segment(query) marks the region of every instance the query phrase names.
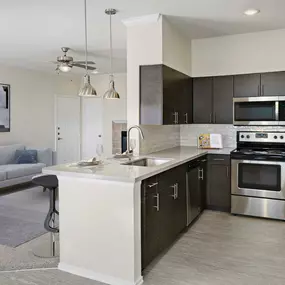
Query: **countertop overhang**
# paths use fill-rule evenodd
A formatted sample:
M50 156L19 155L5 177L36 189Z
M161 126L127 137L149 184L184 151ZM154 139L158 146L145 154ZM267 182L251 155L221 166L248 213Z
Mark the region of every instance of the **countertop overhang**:
M128 162L128 159L116 159L112 158L104 160L103 164L98 166L91 166L85 167L68 164L51 166L43 169L43 174L51 174L59 176L64 176L102 180L134 183L145 179L168 170L202 156L210 153L215 154L229 154L235 148L225 148L217 150L201 149L194 147L184 147L182 146L164 150L146 155L132 157L132 161L141 158L149 157L154 158L162 158L169 159L169 161L163 164L157 166L149 167L126 165L122 165L122 163Z

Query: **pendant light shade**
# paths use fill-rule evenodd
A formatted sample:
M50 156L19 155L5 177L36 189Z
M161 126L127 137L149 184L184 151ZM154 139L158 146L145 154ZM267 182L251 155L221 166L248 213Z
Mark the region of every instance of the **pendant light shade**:
M86 74L83 79L84 80L82 88L80 90L78 95L80 96L87 97L93 97L97 95L96 91L90 83L90 78L89 74Z
M110 76L110 84L109 89L105 92L104 97L104 99L120 99L120 97L118 93L115 89L115 83L112 76Z
M96 98L97 96L97 94L95 88L91 85L90 80L90 76L88 73L88 69L87 64L88 60L87 43L87 9L86 0L84 0L84 8L85 26L85 68L86 72L83 78L83 85L80 90L78 94L80 96L85 97Z
M113 71L113 57L112 38L112 16L116 14L118 10L114 9L110 8L111 9L106 9L105 12L110 18L110 77L109 88L105 93L103 97L105 98L103 99L120 99L119 93L116 91L115 86Z

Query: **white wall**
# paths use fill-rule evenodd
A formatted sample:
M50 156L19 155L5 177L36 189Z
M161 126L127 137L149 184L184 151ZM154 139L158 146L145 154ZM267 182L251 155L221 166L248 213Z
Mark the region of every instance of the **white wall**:
M54 147L54 98L55 94L75 95L79 87L80 81L76 78L71 79L65 76L34 71L18 68L6 67L2 65L0 68L0 83L11 84L11 132L4 133L0 133L0 145L15 143L22 143L29 146L40 147Z
M98 134L102 133L102 140L104 147L104 155L108 156L112 155L112 121L117 120L127 120L127 102L126 73L114 74L115 82L115 87L121 98L117 100L87 99L85 101L83 111L83 157L87 158L91 156L96 156L96 147L98 136ZM96 91L99 96L103 96L109 87L109 75L96 75L91 77L91 82Z
M191 75L191 41L186 37L179 32L172 24L168 22L167 18L163 15L162 28L162 34L163 42L162 46L163 54L163 64L164 64L185 74Z
M285 58L284 54L285 48L285 29L277 30L262 32L236 35L204 39L194 40L192 42L192 76L196 77L201 76L207 76L233 74L245 73L264 72L285 70Z

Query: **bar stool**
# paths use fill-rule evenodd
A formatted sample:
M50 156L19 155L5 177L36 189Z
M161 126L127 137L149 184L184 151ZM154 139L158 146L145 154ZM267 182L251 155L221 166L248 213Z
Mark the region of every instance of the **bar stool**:
M50 242L50 246L46 246L39 248L34 251L34 255L39 257L50 258L58 256L58 251L56 245L56 238L55 234L59 232L59 228L55 226L55 220L59 213L56 207L56 199L58 187L58 180L56 175L40 175L42 176L37 176L32 179L33 183L38 186L42 186L45 189L49 190L50 200L49 206L49 210L46 217L44 222L44 226L47 231L51 233Z

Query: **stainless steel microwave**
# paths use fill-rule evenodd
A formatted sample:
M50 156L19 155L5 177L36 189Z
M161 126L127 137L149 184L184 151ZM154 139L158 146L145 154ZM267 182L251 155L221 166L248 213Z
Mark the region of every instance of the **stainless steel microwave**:
M237 126L247 125L264 126L272 126L276 125L285 126L285 96L274 96L266 97L261 96L257 97L253 97L233 98L233 124Z

